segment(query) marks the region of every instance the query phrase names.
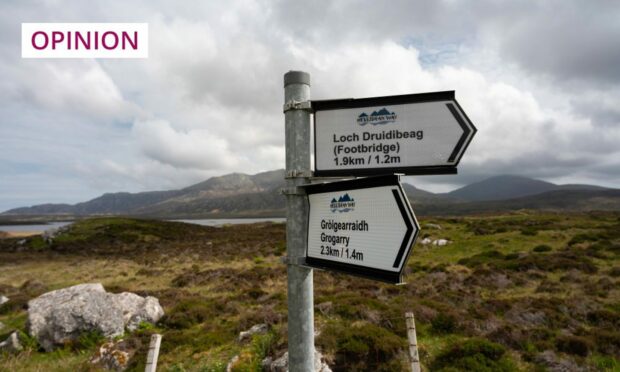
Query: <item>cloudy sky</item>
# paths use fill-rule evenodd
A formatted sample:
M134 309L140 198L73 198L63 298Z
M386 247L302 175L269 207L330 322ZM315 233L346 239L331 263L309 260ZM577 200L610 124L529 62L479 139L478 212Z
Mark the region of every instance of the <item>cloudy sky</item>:
M252 173L284 167L283 93L282 76L288 69L303 70L311 74L313 99L391 95L455 89L457 99L479 130L459 166L459 176L409 177L408 181L431 191L443 191L496 174L520 174L559 183L590 183L620 188L620 4L616 1L464 1L460 0L326 1L227 0L223 1L45 1L3 0L0 7L0 210L46 202L81 202L106 192L155 190L177 188L234 171ZM151 50L146 60L81 59L21 59L21 22L148 22Z

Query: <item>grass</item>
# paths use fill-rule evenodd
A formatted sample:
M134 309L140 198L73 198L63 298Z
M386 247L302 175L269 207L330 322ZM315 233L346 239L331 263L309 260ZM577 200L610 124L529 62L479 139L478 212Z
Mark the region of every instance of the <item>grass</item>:
M620 357L620 215L611 213L552 214L524 212L495 216L421 219L421 224L439 224L442 229L425 229L420 233L434 239L444 238L452 242L444 247L416 245L406 268L405 285L394 286L334 273L315 271L315 326L319 334L315 343L328 359L332 370L407 370L407 344L404 312L415 312L421 361L425 370L541 370L548 367L541 353L548 352L563 363L598 370L617 370ZM150 335L155 332L163 334L159 368L163 371L223 371L234 356L239 356L232 370L257 372L264 357L278 358L287 349L286 267L279 261L285 250L285 227L281 224L232 225L220 228L125 218L105 218L80 221L50 244L37 237L27 239L26 248L17 246L18 239L0 239L0 292L11 298L13 303L0 307L0 321L6 325L0 337L15 329L24 332L26 319L25 302L46 291L86 282L100 282L111 292L129 291L158 297L167 314L156 327L145 325L126 338L137 350L128 370L142 370ZM40 352L35 342L27 342L26 350L16 355L0 355L0 370L44 371L93 370L89 362L102 340L95 335L84 335L77 343L51 353ZM237 340L238 333L258 323L268 323L269 332L242 343Z

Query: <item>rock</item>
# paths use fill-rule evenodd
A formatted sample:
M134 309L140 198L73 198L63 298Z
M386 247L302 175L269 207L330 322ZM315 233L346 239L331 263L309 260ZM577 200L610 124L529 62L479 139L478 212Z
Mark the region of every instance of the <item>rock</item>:
M145 298L133 293L128 292L124 292L119 294L109 294L110 298L123 312L123 320L128 330L132 332L136 330L141 322L148 322L154 324L164 315L163 307L161 307L157 298L149 296Z
M443 228L440 225L431 223L428 223L424 225L425 228L434 229L436 229L440 230Z
M24 349L23 348L19 340L18 333L14 332L10 334L10 335L5 341L1 342L0 343L0 352L4 352L15 353L20 351Z
M436 246L443 246L447 245L449 241L445 239L438 239L434 241L433 242L432 244Z
M99 332L105 337L114 337L122 335L124 330L124 323L122 310L112 305L108 295L101 284L82 284L71 287L50 292L28 302L28 330L30 335L36 338L41 346L47 351L51 351L57 346L61 346L70 341L78 339L83 332Z
M3 328L4 330L5 325L1 322L0 323L0 332Z
M129 361L135 353L135 350L131 350L123 339L116 342L106 342L100 347L96 356L91 361L92 364L98 365L106 369L117 371L122 371L126 369Z
M236 363L239 361L239 356L237 355L235 355L230 361L227 365L226 368L226 372L232 372L234 368Z
M46 230L42 233L42 237L45 242L49 244L51 244L55 238L65 232L69 230L69 225L68 225L60 227L52 228Z
M261 364L263 368L263 371L274 372L288 372L288 350L279 358L273 361L272 358L267 358L263 360ZM319 352L315 350L314 357L314 370L317 372L331 372L330 368L324 360L323 355Z
M262 371L271 371L271 369L270 369L273 362L273 358L268 356L264 359L263 359L261 363Z
M423 245L427 245L432 243L432 240L428 238L424 238L423 240L422 238L421 244Z
M0 296L0 305L1 305L9 301L9 298L5 297L7 296L1 295Z
M79 338L83 332L99 332L103 337L112 338L123 334L125 327L131 330L135 330L141 321L156 322L163 316L163 311L157 299L153 297L144 298L132 293L111 294L106 292L100 283L94 284L83 284L46 293L28 302L28 320L27 325L29 334L37 339L40 345L47 351Z
M240 332L238 339L239 342L243 342L245 340L250 339L253 335L258 334L263 334L267 332L268 330L268 325L266 324L259 324L252 326L249 330Z

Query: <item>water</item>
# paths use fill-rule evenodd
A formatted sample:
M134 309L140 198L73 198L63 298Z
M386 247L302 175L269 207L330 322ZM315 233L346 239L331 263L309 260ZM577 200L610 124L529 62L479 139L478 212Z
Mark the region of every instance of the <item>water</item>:
M41 233L46 230L57 228L68 225L73 222L52 222L44 224L35 224L13 225L0 225L0 231L11 232L28 232Z
M286 222L286 218L233 218L231 219L183 219L173 220L171 221L181 222L200 225L205 226L220 226L228 224L249 224L261 222L269 222L282 223Z
M170 220L172 221L181 222L206 226L220 226L230 224L249 224L263 222L267 222L282 223L286 222L286 218L233 218L229 219L184 219ZM51 222L44 224L34 224L12 225L0 225L0 231L11 232L24 232L41 233L47 230L57 228L71 224L73 222Z

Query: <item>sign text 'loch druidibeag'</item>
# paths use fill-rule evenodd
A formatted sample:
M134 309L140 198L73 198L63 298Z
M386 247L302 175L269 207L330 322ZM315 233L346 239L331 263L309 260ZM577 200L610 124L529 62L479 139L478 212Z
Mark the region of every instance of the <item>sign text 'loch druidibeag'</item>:
M311 101L314 114L315 151L315 176L358 176L395 173L414 175L456 173L456 167L476 131L473 125L455 99L453 91L439 92L370 98Z

